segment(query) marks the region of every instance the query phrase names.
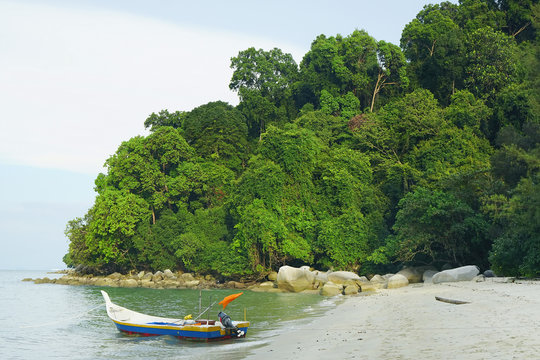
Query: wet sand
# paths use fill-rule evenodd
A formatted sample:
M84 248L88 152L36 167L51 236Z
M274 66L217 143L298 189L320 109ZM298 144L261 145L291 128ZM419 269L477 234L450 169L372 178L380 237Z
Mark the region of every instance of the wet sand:
M343 302L322 316L315 319L309 324L287 330L269 340L268 344L252 351L246 359L406 359L540 359L540 281L517 281L513 283L503 283L501 279L489 280L483 282L463 282L439 284L412 284L401 289L380 290L368 296L362 295L346 297ZM467 304L457 305L436 301L435 296L470 302Z

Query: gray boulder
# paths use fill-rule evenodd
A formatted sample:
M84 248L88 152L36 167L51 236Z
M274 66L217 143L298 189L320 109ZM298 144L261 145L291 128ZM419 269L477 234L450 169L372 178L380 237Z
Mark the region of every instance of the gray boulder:
M344 284L348 281L352 280L355 281L359 281L361 280L359 276L355 273L346 271L335 271L337 272L332 272L327 275L328 277L328 281L330 281L334 283L335 284Z
M296 268L288 266L282 266L279 270L277 278L277 282L278 288L291 292L300 292L304 290L310 290L313 288L313 284L315 280L315 275L310 271L308 269Z
M442 271L433 275L432 280L434 284L447 282L468 281L472 280L479 274L479 270L477 266L471 265L461 267Z
M422 279L424 283L432 283L432 279L435 274L439 272L435 270L426 270L423 274L423 275Z
M326 296L335 296L341 294L342 294L342 287L330 281L326 283L325 283L321 290L321 295Z
M408 279L403 275L398 273L389 278L388 281L387 288L390 289L404 287L408 285L409 283Z

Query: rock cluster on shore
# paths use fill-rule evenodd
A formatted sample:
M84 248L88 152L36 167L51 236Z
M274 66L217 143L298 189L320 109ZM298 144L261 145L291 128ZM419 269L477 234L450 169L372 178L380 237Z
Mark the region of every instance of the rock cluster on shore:
M425 267L405 268L396 274L374 275L369 278L346 271L331 271L325 272L313 270L306 266L298 268L287 266L282 266L278 273L274 272L269 274L266 281L260 282L239 282L233 281L219 282L210 275L202 276L179 272L174 273L168 269L162 272L158 271L154 273L142 271L137 273L130 273L125 275L114 273L107 276L81 275L73 271L64 276L57 279L42 278L38 279L24 279L24 281L32 281L37 284L48 283L67 285L82 285L120 287L138 287L162 289L203 288L223 288L246 289L259 292L300 292L317 293L325 296L346 295L352 295L362 292L403 287L411 283L430 282L436 283L456 281L470 281L478 278L479 270L476 266L468 266L447 270L440 272L431 267Z

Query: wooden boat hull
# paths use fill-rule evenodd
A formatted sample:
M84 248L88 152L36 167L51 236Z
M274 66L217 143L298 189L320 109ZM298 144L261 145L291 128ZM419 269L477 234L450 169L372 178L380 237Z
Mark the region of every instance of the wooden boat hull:
M152 326L148 325L124 323L113 320L118 330L132 335L153 336L167 335L181 338L197 340L217 340L222 339L237 338L236 333L233 329L224 329L217 325L213 326L198 325L184 326ZM245 337L249 326L247 322L244 326L241 322L237 327L245 333L240 337Z
M148 315L140 313L124 308L112 303L107 293L102 290L102 294L105 300L107 312L109 317L121 332L143 336L154 336L167 335L185 339L208 341L245 337L250 324L248 321L238 321L232 322L237 329L229 328L224 327L219 321L207 320L197 320L199 321L164 318ZM239 336L238 329L241 335Z

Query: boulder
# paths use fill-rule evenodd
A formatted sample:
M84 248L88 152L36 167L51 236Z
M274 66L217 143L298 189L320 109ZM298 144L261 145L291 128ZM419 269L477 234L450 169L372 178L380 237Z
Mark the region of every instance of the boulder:
M496 274L491 270L486 270L483 274L484 276L488 278L492 277L496 277Z
M107 278L115 280L118 280L122 278L122 275L120 273L116 272L115 273L108 275Z
M477 266L471 265L461 267L442 271L433 275L432 280L434 284L447 282L468 281L472 280L479 274L479 270Z
M141 279L142 280L146 280L150 281L152 279L153 275L152 273L148 272L149 273L144 273L144 274Z
M268 275L267 277L269 281L276 281L277 279L278 273L274 271L269 274Z
M37 284L41 284L50 283L52 282L50 278L46 277L42 278L38 278L34 280L34 283Z
M343 293L345 295L350 295L357 294L359 290L359 287L355 284L350 284L352 285L348 285L344 288Z
M186 281L184 285L185 286L189 288L194 288L198 286L200 282L199 280L192 280L190 281Z
M131 288L138 287L139 285L137 281L133 279L128 279L126 280L120 280L119 285L121 287Z
M228 288L243 289L245 289L247 287L246 284L242 283L243 282L230 281L226 284Z
M380 275L374 275L371 279L369 283L369 285L365 285L362 287L362 291L367 291L372 288L375 289L386 289L389 280Z
M361 280L359 276L355 273L346 271L335 271L337 272L332 272L327 275L328 277L328 281L330 281L334 283L335 284L344 284L348 281L351 280L355 281L359 281Z
M313 285L315 280L315 275L310 271L306 269L295 268L288 266L282 266L279 270L277 278L277 282L278 288L291 292L300 292L304 290L308 290L313 289Z
M330 281L326 282L328 283L325 283L321 290L320 294L324 296L335 296L341 294L342 294L342 287Z
M390 289L404 287L408 285L409 283L408 279L403 275L401 274L396 274L391 277L388 280L387 288Z
M422 278L423 282L426 283L432 283L432 280L433 276L439 271L433 270L426 270L423 275Z
M114 286L112 285L116 282L114 280L109 278L104 278L100 277L96 279L95 286Z
M368 281L369 282L361 282L360 285L360 291L363 292L374 291L381 287L378 287L377 284L379 283L372 283Z
M473 279L473 281L478 282L485 282L486 280L486 279L485 275L481 274L477 276Z
M180 277L183 281L187 282L195 280L195 279L191 273L183 273Z
M268 282L264 282L260 284L259 285L260 288L274 288L274 282L270 281L266 281Z
M162 272L161 271L157 271L152 277L152 281L157 282L162 281L164 277Z
M160 281L160 285L167 289L173 289L178 287L178 282L173 279L166 279L161 282Z
M170 269L166 269L163 273L163 276L168 279L175 279L176 277L172 272Z
M137 275L137 276L139 279L143 279L143 278L145 275L145 271L140 271Z
M408 267L410 268L405 268L400 271L397 273L406 277L409 283L418 283L422 282L422 280L424 269L420 268L412 267Z

